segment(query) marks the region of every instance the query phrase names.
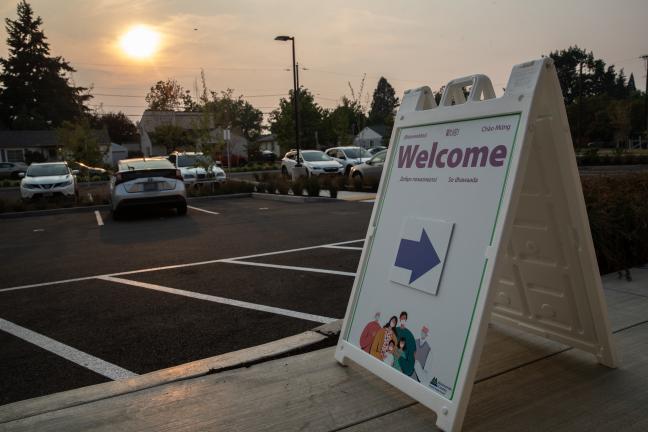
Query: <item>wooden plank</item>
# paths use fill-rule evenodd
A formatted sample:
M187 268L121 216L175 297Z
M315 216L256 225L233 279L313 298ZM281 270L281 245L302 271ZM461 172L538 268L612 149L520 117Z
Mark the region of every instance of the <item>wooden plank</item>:
M602 431L648 431L648 329L648 323L619 332L617 339L622 356L622 364L619 369L613 370L597 365L589 354L573 349L488 380L475 385L464 426L464 431L552 431L587 432L595 430ZM366 432L378 430L387 430L391 432L437 431L435 413L418 404L345 428L344 432Z

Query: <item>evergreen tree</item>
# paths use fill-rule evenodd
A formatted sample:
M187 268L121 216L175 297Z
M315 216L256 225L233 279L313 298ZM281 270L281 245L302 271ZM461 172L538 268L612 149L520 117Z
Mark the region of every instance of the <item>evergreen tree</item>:
M44 33L41 29L42 19L34 16L33 8L24 0L17 4L17 20L5 19L6 24L8 53L7 58L0 58L2 69L0 73L0 122L3 127L15 129L46 129L58 127L65 121L75 121L88 111L83 103L92 97L85 93L86 88L76 87L70 83L69 73L76 71L61 57L50 57L50 48Z
M399 99L395 95L394 89L383 76L381 77L374 92L370 111L368 117L368 125L382 125L393 126L395 111L399 104Z
M635 81L633 73L631 73L630 77L629 77L627 85L627 89L629 94L632 95L637 91L635 83Z

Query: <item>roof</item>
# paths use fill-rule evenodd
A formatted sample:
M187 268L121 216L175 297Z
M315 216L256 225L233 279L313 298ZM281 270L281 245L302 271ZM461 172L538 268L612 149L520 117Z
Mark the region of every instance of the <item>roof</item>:
M207 120L209 129L214 129L215 127L213 120L210 116L205 117L204 113L200 112L186 112L164 111L157 111L145 110L139 124L147 133L151 133L159 126L168 125L172 125L189 130L198 128L204 120Z
M277 138L275 134L268 134L266 135L262 135L258 137L255 141L256 143L273 142L277 141Z
M57 130L0 130L0 148L22 148L45 147L56 147L60 145ZM100 145L107 145L111 142L106 129L97 129L93 131Z
M386 125L369 125L368 127L378 134L383 137L387 134L387 129L388 129Z

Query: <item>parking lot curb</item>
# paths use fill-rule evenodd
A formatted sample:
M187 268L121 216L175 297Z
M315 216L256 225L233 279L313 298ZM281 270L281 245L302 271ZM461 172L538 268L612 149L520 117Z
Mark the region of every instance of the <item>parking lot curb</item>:
M300 354L310 349L317 348L321 345L328 346L334 344L341 330L342 321L338 320L299 334L261 345L192 362L144 374L136 377L118 381L113 381L26 400L0 406L0 425L34 416L95 402L167 384L254 365L290 355Z

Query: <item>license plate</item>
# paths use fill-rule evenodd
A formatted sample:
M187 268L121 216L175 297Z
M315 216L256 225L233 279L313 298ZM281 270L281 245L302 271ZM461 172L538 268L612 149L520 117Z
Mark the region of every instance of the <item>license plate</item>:
M51 197L53 196L53 192L45 192L44 191L43 196L47 197Z
M144 183L143 191L157 191L158 189L158 184L156 183Z

